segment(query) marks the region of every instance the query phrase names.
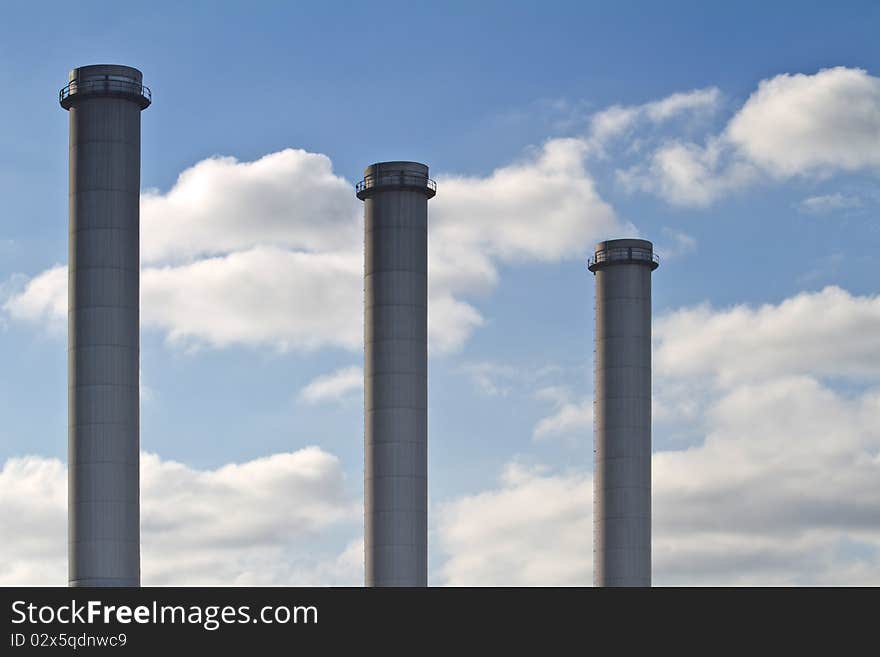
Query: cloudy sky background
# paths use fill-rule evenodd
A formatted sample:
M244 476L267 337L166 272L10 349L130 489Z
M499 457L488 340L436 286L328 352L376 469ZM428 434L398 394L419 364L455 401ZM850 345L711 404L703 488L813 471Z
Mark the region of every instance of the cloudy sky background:
M574 3L322 4L321 8L160 3L119 14L118 5L11 4L0 30L0 197L0 584L63 584L66 580L66 376L67 122L55 96L73 65L112 61L140 67L155 98L143 116L142 225L142 567L144 584L360 584L362 580L362 209L352 187L373 160L412 159L428 163L440 189L430 204L429 342L430 582L436 585L592 583L592 279L584 263L596 240L639 234L654 241L664 262L654 276L654 581L658 584L880 584L880 187L880 55L874 46L880 8L868 2L824 9L797 3L704 9L700 3L605 7Z

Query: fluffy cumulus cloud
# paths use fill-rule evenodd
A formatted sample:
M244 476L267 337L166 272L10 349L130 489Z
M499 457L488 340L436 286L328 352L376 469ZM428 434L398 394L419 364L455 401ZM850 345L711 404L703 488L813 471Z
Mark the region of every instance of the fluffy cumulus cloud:
M311 350L323 347L359 348L362 343L362 321L358 318L362 303L362 264L348 253L290 251L273 247L255 247L251 249L179 265L145 268L142 273L142 321L144 325L164 331L171 342L198 346L204 344L218 348L238 344L262 344L281 349Z
M828 287L821 291L800 293L777 304L758 306L741 305L723 309L715 309L708 305L682 309L659 318L655 323L655 368L660 376L670 379L705 377L714 382L729 383L770 378L783 373L846 378L863 381L880 380L880 296L855 296L838 287Z
M431 219L432 239L436 238L443 245L457 245L473 251L473 256L484 254L504 261L551 260L580 255L592 241L618 227L614 212L599 196L592 180L584 168L585 141L577 139L553 139L523 162L497 169L487 177L438 177L442 192L433 200ZM454 260L446 261L442 252L435 256L434 265L455 270L460 256L473 257L470 253L459 251ZM467 268L476 272L486 269L477 263Z
M358 392L363 391L364 379L363 368L356 366L351 366L339 369L329 374L320 376L311 381L300 391L299 396L301 400L311 404L322 402L343 400Z
M0 585L64 585L67 581L66 545L67 541L66 525L67 481L65 466L58 460L30 456L8 459L0 470L0 531L5 538L0 544Z
M780 75L762 82L726 127L726 137L743 155L767 172L783 177L823 170L856 170L880 166L880 78L869 75L865 70L838 67L820 71L813 75Z
M316 253L289 251L272 247L256 248L181 264L142 268L141 285L141 318L143 326L164 332L170 344L194 350L204 346L220 348L236 345L263 345L284 351L294 349L304 351L327 347L340 347L356 351L362 343L362 321L357 313L362 304L362 264L349 253ZM14 320L45 323L55 332L67 321L67 266L59 265L29 279L2 306Z
M327 156L294 149L286 149L250 162L241 162L231 157L215 157L204 160L185 170L167 193L151 189L142 194L142 257L145 262L167 262L177 260L190 260L198 256L223 254L265 245L312 251L335 251L358 244L361 239L358 229L360 205L347 181L333 172L331 161Z
M798 176L825 176L838 172L875 171L880 167L880 79L861 69L837 67L822 70L814 74L783 74L762 81L719 133L710 135L700 142L668 138L652 152L647 162L621 169L617 176L627 187L656 193L670 202L683 205L705 206L726 194L761 180L782 180Z
M141 487L142 577L144 585L204 585L358 584L362 581L363 555L359 534L360 505L348 490L337 457L314 447L203 471L144 452L141 461ZM7 460L0 472L0 529L4 536L16 538L0 545L0 584L63 584L66 580L66 521L67 475L65 466L58 460L31 456ZM326 536L336 531L342 539L328 542Z
M810 377L780 376L764 383L734 386L726 391L707 408L708 432L702 445L683 451L657 453L654 460L655 569L661 581L692 583L719 581L754 584L880 584L880 486L876 485L880 474L880 388L853 396L840 394ZM868 578L860 581L849 576L855 566Z
M67 267L63 265L57 265L30 279L18 274L5 285L9 290L4 299L2 307L11 318L21 321L36 322L47 322L53 330L63 328L67 315Z
M185 170L167 193L152 189L142 194L142 314L145 325L163 331L173 344L221 348L233 345L262 345L288 351L332 347L357 350L362 343L362 209L349 182L334 173L329 157L289 148L248 163L228 157L211 157ZM600 198L583 163L584 141L559 139L549 141L515 164L499 168L486 177L439 176L440 192L431 203L429 246L429 336L432 352L457 351L485 320L474 302L497 286L499 262L550 261L583 255L593 241L623 229L609 206ZM23 321L63 320L66 315L66 269L60 265L17 284L21 288L3 303L7 316Z
M737 157L729 151L722 138L710 137L704 145L672 140L660 147L650 156L647 164L639 164L629 169L622 169L617 172L618 179L626 189L656 193L670 203L691 206L706 206L723 196L758 180L758 171L752 163Z
M692 427L687 446L657 450L653 457L654 581L659 584L729 585L788 584L880 584L880 361L877 297L856 297L834 287L817 293L797 295L776 305L719 309L700 307L674 312L658 322L656 330L655 393L655 424L661 432L678 423ZM592 485L591 474L512 465L497 487L448 502L441 510L438 534L446 559L441 571L446 583L515 584L586 584L590 580Z
M880 474L880 343L880 297L854 295L834 286L817 292L801 293L776 304L714 308L707 305L672 312L655 323L655 410L659 404L664 425L689 424L703 436L686 449L654 454L655 569L659 581L679 583L782 584L879 584L880 576L880 487L876 483Z
M512 463L505 468L498 488L451 501L439 507L437 524L438 550L444 558L439 573L442 583L461 586L540 585L590 585L592 577L592 480L587 474L552 474L539 468Z

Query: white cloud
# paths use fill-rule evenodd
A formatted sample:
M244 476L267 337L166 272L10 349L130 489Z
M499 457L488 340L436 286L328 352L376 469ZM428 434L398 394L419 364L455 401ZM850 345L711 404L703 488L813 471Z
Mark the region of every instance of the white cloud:
M880 490L875 483L880 475L880 363L877 334L880 326L880 297L854 295L833 286L818 292L798 294L777 304L716 309L704 305L671 313L655 322L655 369L660 395L655 394L655 421L659 399L662 425L668 430L680 424L703 438L686 449L654 454L655 571L658 583L705 584L867 584L880 582L880 519L872 510L880 507ZM859 384L846 393L831 386L842 379Z
M721 94L715 86L688 92L681 92L672 94L658 101L651 102L642 106L648 117L655 122L665 121L686 112L705 111L713 111L717 108Z
M170 343L190 348L205 346L220 348L236 345L265 345L285 351L290 349L311 350L326 347L339 347L355 350L362 346L362 263L356 255L345 253L313 253L290 251L269 247L256 248L183 264L143 268L141 278L141 320L143 326L164 331ZM67 266L57 266L31 279L2 306L13 319L47 324L55 329L65 326L67 318Z
M257 247L223 256L203 259L189 264L144 269L142 273L142 321L144 325L164 331L171 342L187 345L206 345L219 348L237 344L270 346L280 349L312 350L324 347L341 347L354 350L362 346L362 262L349 253L313 253L289 251L272 247Z
M46 321L51 329L57 331L64 328L67 317L67 265L56 265L31 279L16 274L6 285L10 290L2 307L13 319L21 321L38 322Z
M359 228L362 204L355 197L350 184L343 178L333 173L331 161L326 155L286 148L251 162L241 162L231 157L214 157L203 160L183 171L167 194L153 189L144 192L141 199L142 229L142 258L147 263L187 260L200 256L226 254L262 246L310 251L340 251L359 245L362 238Z
M589 397L573 401L570 390L564 387L554 386L549 386L539 390L536 396L540 399L550 400L554 406L552 414L539 420L532 431L534 440L540 440L563 436L570 437L575 434L580 434L585 437L591 434L593 423L593 399Z
M751 163L732 156L721 139L713 136L703 145L674 140L670 140L654 151L647 164L616 171L617 178L624 188L630 191L636 190L655 193L671 203L699 207L707 206L722 196L749 184L758 178L760 172Z
M363 561L355 559L359 540L337 555L327 536L333 532L358 535L361 506L347 490L338 458L314 446L290 453L284 453L210 470L199 470L146 453L141 456L141 482L142 580L145 585L175 585L360 584ZM8 460L0 473L0 532L17 538L0 544L0 584L42 584L63 585L66 580L66 467L58 460L32 456Z
M782 177L826 170L856 170L880 166L880 79L869 75L865 70L837 67L822 70L813 75L780 75L762 82L727 126L726 137L746 157L767 172Z
M505 261L551 261L582 255L585 249L600 237L621 229L612 208L599 197L592 179L584 168L585 141L577 139L553 139L548 141L527 160L497 169L488 177L459 177L444 175L438 177L438 193L431 206L431 239L442 245L458 245L458 255L480 254ZM460 262L445 262L443 253L432 252L432 266L461 267ZM472 269L483 272L487 269L484 262Z
M675 93L662 99L638 105L625 106L615 105L595 113L590 118L589 135L588 142L593 150L601 154L606 146L611 140L625 135L641 124L660 124L684 115L705 114L714 112L718 107L721 95L717 88L710 87L686 92Z
M757 89L730 120L724 130L700 143L671 139L656 149L647 163L619 170L618 177L625 187L655 193L674 204L704 206L733 191L766 179L782 180L796 176L825 176L838 172L868 171L880 168L880 78L869 75L865 70L837 67L821 70L814 75L783 74L760 82Z
M655 427L663 426L664 430L674 438L683 438L694 434L699 435L705 429L702 420L702 412L710 392L705 381L698 377L686 378L660 375L655 366L652 387L652 420Z
M837 287L828 287L819 292L797 294L776 305L768 304L758 307L741 305L718 311L707 305L683 309L658 318L654 323L655 357L654 364L658 376L669 378L706 376L712 381L724 384L737 381L751 381L775 376L781 373L845 377L855 380L873 380L880 376L880 296L854 296Z
M304 401L312 404L330 401L339 401L349 396L353 393L363 390L364 382L363 368L355 366L339 369L329 374L320 376L310 382L300 391L299 398Z
M880 489L876 484L880 473L880 424L876 421L880 410L880 391L876 390L852 397L843 396L807 377L781 376L765 383L738 385L704 408L709 427L703 444L683 451L657 453L654 458L654 515L656 534L654 564L658 582L753 584L858 584L847 575L853 566L864 565L874 574L862 584L880 584ZM863 557L846 554L846 545L860 545Z
M592 578L592 481L585 474L553 475L513 463L507 466L497 489L456 499L440 506L437 515L439 550L445 558L439 572L444 584L456 586L540 585L553 586L589 585Z
M832 194L811 196L804 199L799 203L799 209L804 212L811 214L821 214L862 207L863 203L859 197L837 193Z
M66 551L67 547L67 487L66 468L59 460L32 456L6 460L0 472L0 534L6 538L0 543L0 585L65 585L67 581Z
M659 388L679 393L663 397L688 401L663 420L683 422L703 435L701 442L681 451L654 454L655 569L659 582L710 584L851 584L880 582L880 519L873 510L880 507L880 428L877 419L880 408L880 341L880 297L856 296L833 286L819 292L801 293L776 304L715 309L708 306L679 310L655 323L655 363ZM831 386L842 379L861 384L846 393Z
M429 353L439 352L444 353L457 351L461 349L474 330L484 325L485 320L477 309L465 302L453 298L451 294L435 293L429 293L428 320L428 333Z

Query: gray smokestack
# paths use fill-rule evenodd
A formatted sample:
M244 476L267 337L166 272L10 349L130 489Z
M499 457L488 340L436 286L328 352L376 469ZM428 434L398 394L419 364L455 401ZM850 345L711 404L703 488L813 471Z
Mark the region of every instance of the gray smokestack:
M365 579L367 586L427 586L427 200L435 195L435 185L428 177L428 166L413 162L384 162L366 167L364 180L357 185L357 197L365 202Z
M588 269L595 274L595 395L594 410L595 458L594 481L594 585L599 586L651 586L651 272L660 265L649 240L619 239L599 243Z
M150 103L150 90L142 85L142 72L126 66L96 65L77 68L70 72L69 85L60 91L60 105L69 111L69 393L69 582L71 586L138 586L140 581L139 546L139 246L140 114Z

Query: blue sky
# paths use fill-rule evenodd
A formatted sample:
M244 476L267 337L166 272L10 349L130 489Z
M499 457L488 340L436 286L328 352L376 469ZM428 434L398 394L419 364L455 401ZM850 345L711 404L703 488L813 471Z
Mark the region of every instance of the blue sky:
M433 583L589 583L593 280L583 265L594 241L636 231L655 242L665 261L655 276L655 425L655 579L668 583L880 581L880 525L830 523L806 513L788 531L786 557L764 525L731 509L723 532L700 514L714 496L736 498L735 485L682 499L680 474L699 462L709 472L727 460L742 465L742 483L781 480L785 473L749 469L762 459L758 434L784 454L797 434L817 428L816 405L864 418L837 437L839 467L858 469L877 455L878 420L869 413L880 378L877 285L880 57L874 43L880 12L876 3L612 3L152 3L148 5L32 3L6 3L0 23L0 80L8 101L0 106L0 418L0 457L8 491L40 481L57 492L66 452L66 343L56 287L67 252L67 117L56 101L70 68L90 63L118 62L141 68L155 102L143 115L142 239L152 255L144 256L145 323L141 335L142 449L160 457L153 482L172 475L170 461L186 464L189 486L235 462L259 469L278 454L317 459L327 485L288 503L331 510L326 519L275 531L288 517L267 515L272 540L217 557L230 564L221 581L357 583L362 457L362 397L353 382L363 359L349 327L359 322L356 252L333 233L358 236L353 186L368 163L396 158L427 162L440 186L430 209L435 220L437 336L431 345L430 411L431 575ZM207 332L178 296L224 297L199 279L200 264L236 283L251 275L291 304L235 329L242 306L218 304L215 321L231 327L222 335ZM339 284L354 310L335 319L316 298L298 296L316 275L295 254L340 258ZM196 562L150 564L152 551L189 542L179 537L145 538L145 582L206 581ZM10 552L2 581L28 581L61 565L54 530L36 536L43 562ZM819 496L829 462L807 454L791 473L793 489ZM843 495L880 503L874 487L825 490L831 509ZM276 314L327 316L325 324L275 326ZM338 384L309 402L303 390L322 377ZM263 554L291 566L259 580ZM690 573L675 560L692 546L702 570ZM190 168L206 196L184 189L177 177ZM290 211L289 223L263 215L273 199ZM793 516L790 497L767 502L780 518ZM480 513L510 519L487 535ZM581 535L547 542L560 525L579 528ZM64 532L59 499L44 512ZM292 481L303 475L298 461L280 468ZM244 164L267 157L260 172L248 178ZM693 509L680 523L670 506ZM211 231L237 236L220 245ZM520 525L548 527L543 538ZM217 224L199 212L216 209ZM859 516L842 507L834 517Z

